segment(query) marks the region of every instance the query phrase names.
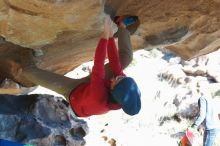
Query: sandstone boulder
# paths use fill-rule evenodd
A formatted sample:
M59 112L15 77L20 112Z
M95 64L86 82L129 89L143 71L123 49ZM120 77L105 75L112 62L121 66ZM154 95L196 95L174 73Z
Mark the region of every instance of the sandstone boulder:
M100 36L103 27L104 11L104 6L113 8L115 15L134 15L138 16L141 24L137 31L132 37L133 48L138 49L146 47L151 48L158 46L162 46L170 50L186 60L211 52L218 49L220 45L220 17L219 0L201 0L197 1L185 0L168 0L164 1L160 0L97 0L44 0L0 0L0 25L1 45L0 54L5 55L4 48L13 44L20 52L25 47L30 48L36 56L37 63L38 67L61 74L66 73L82 63L93 59L94 52L96 44ZM115 25L115 30L117 29Z

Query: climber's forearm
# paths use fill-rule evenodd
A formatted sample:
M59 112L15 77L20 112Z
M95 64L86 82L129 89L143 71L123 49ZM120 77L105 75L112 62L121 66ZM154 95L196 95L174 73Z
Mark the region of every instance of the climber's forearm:
M132 62L133 58L133 54L131 42L130 38L130 34L128 30L127 29L123 27L119 27L118 34L118 36L119 58L122 69L124 69ZM113 72L112 72L109 64L107 64L105 65L106 79L110 79L113 75Z

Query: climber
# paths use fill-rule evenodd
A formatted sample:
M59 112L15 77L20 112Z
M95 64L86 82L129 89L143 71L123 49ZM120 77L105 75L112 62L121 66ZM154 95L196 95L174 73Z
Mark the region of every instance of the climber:
M201 81L199 85L200 89L196 90L199 91L201 95L200 96L198 100L199 110L199 115L195 121L188 129L190 131L194 133L196 133L196 129L204 122L205 126L205 129L203 139L203 146L213 146L214 144L215 139L219 131L220 127L220 122L218 116L218 114L214 106L214 104L211 93L210 94L209 83L206 81Z
M140 110L141 106L140 96L140 92L137 85L133 79L129 77L126 77L122 70L122 68L119 61L119 57L117 49L114 41L113 34L111 26L111 21L109 16L107 16L104 28L104 31L96 49L94 61L94 64L91 75L91 79L89 83L82 84L78 86L78 87L71 91L70 96L70 104L73 109L77 115L81 117L85 117L98 114L103 114L111 110L115 110L120 108L124 109L122 110L129 115L133 115L137 114ZM106 50L107 52L110 66L114 76L111 81L105 80L105 75L104 64L106 56ZM124 23L120 23L121 27L123 27Z
M109 16L107 16L105 21L104 30L101 38L99 42L95 53L94 64L90 78L86 77L81 79L73 79L38 68L34 64L22 66L22 77L29 80L35 84L43 86L63 95L70 104L75 114L79 117L85 117L102 114L106 113L111 110L116 110L122 108L124 112L130 115L134 115L139 113L141 106L140 96L140 92L136 83L131 77L126 77L122 70L128 66L132 60L133 56L130 40L130 34L126 27L136 20L135 18L127 17L123 19L117 20L118 30L118 42L119 50L117 50L113 36L112 26L112 22ZM106 56L106 51L109 59L109 65L104 68L104 64ZM130 19L127 23L124 23L127 18Z

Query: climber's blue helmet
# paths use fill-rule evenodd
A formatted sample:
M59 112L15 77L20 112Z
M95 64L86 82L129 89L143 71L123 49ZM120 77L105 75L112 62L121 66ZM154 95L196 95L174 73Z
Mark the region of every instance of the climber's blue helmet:
M141 108L141 102L140 98L141 94L139 89L136 83L133 78L129 77L125 77L113 88L111 92L113 99L122 105L122 107L123 111L129 115L133 115L138 114Z

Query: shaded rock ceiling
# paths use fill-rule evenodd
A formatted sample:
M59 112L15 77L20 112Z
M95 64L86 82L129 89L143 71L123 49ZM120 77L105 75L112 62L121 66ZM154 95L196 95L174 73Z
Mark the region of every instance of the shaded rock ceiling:
M163 45L167 49L172 51L184 59L188 59L217 50L220 46L220 0L198 0L194 1L190 0L111 0L104 1L100 0L23 0L0 0L0 33L1 37L0 44L0 56L9 55L5 52L11 52L9 56L13 57L14 50L18 51L22 51L24 47L32 49L36 57L38 67L61 74L66 73L82 63L93 59L96 44L102 32L104 16L104 2L116 10L116 15L125 15L123 14L135 15L139 17L141 24L137 31L132 37L132 44L134 49L140 49L146 47L154 47ZM15 48L12 51L7 51L11 48Z

